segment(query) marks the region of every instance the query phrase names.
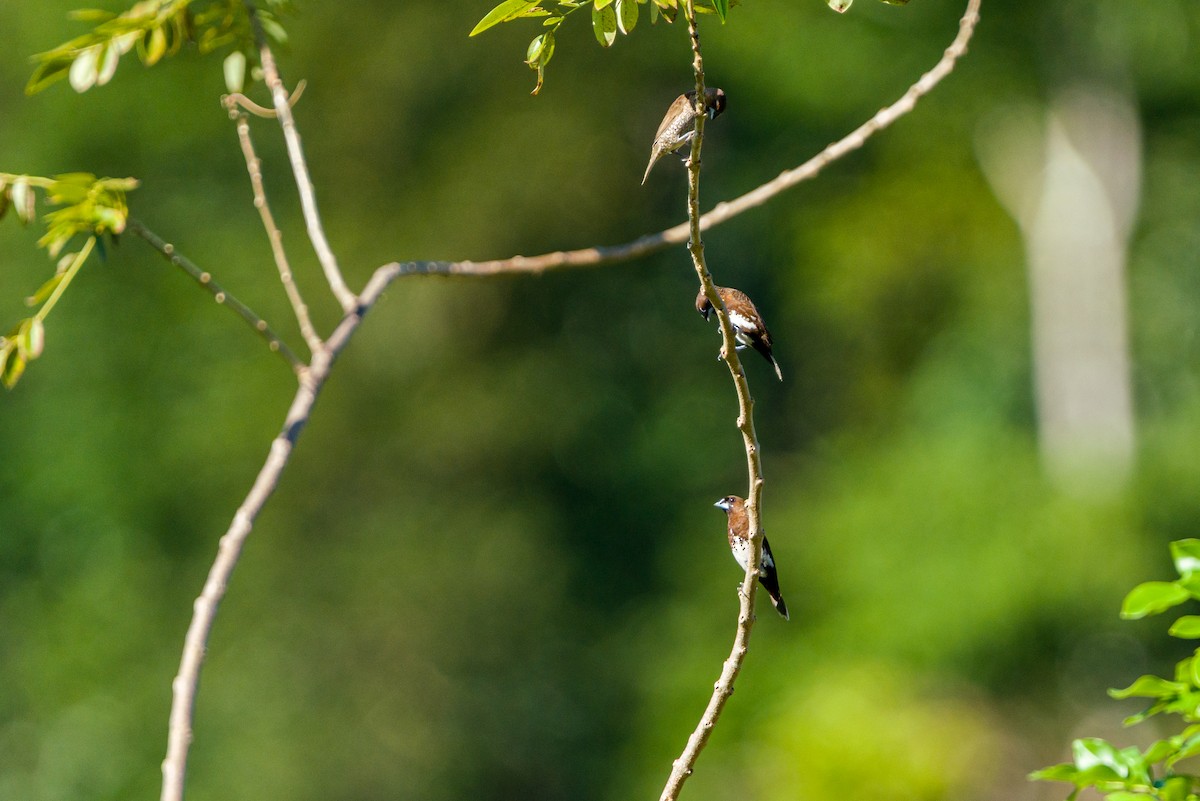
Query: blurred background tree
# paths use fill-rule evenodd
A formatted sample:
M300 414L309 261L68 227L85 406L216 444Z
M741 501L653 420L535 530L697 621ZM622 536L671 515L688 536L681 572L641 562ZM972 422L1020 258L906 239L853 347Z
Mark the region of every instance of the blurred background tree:
M1198 530L1200 231L1199 9L1185 0L992 4L963 63L918 110L817 180L706 235L708 261L722 281L749 291L772 326L787 382L750 360L767 479L763 513L793 616L788 625L763 615L739 690L686 792L695 800L736 797L749 782L759 799L1061 798L1062 786L1027 784L1026 772L1064 758L1069 737L1083 733L1134 743L1154 730L1122 732L1103 690L1176 659L1188 646L1115 616L1126 589L1168 567L1165 543ZM189 799L654 798L727 650L738 578L713 501L740 488L744 471L716 335L694 312L695 277L681 247L641 261L597 270L489 280L404 279L393 286L340 364L276 497L260 519L222 608L201 687ZM143 244L126 238L106 262L89 264L47 328L47 354L0 405L0 798L45 801L155 796L170 689L183 630L216 543L275 432L292 383L284 364ZM662 167L639 189L649 142L665 103L690 85L684 26L657 26L601 52L586 26L564 26L546 85L535 99L521 57L530 31L509 26L466 39L490 4L467 0L362 1L350 11L312 2L290 21L284 75L310 81L297 113L330 237L353 286L393 258L487 258L622 241L683 219L684 177ZM74 35L73 0L0 5L0 170L45 174L82 170L141 179L131 209L275 324L289 319L225 111L220 63L188 52L151 70L123 62L113 84L78 96L65 86L25 99L31 56ZM1100 93L1131 110L1140 180L1116 287L1127 295L1128 468L1095 480L1064 481L1047 455L1035 375L1028 230L995 175L1042 171L1066 99ZM889 102L936 59L953 34L962 4L925 0L901 8L861 3L841 17L822 4L747 0L705 37L707 78L727 91L731 106L705 138L705 206L744 191L800 162ZM0 225L0 310L10 322L54 266L33 248L37 230ZM259 136L269 189L302 285L319 286L278 139ZM331 304L312 309L326 330L339 311ZM996 131L1010 131L1005 159L996 163ZM1087 149L1064 123L1067 149Z

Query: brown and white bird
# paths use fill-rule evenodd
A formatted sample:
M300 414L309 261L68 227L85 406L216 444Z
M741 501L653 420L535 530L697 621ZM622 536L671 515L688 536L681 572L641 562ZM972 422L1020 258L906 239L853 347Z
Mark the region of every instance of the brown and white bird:
M725 306L738 343L737 349L741 350L748 346L753 348L772 364L779 380L783 381L780 367L773 354L773 346L770 332L754 304L746 294L736 289L719 286L715 287ZM715 309L701 288L696 299L696 309L707 321Z
M730 495L713 504L726 511L728 522L727 537L733 556L744 571L748 569L751 547L749 539L749 520L744 501L741 497ZM787 607L780 590L775 561L768 542L765 535L762 540L762 556L758 578L778 613L786 619L790 619Z
M655 135L649 162L642 181L644 185L652 168L662 156L676 151L690 143L695 133L695 103L696 91L692 90L676 98L667 111ZM705 89L705 114L709 119L713 119L724 111L726 104L726 96L722 89L710 87Z

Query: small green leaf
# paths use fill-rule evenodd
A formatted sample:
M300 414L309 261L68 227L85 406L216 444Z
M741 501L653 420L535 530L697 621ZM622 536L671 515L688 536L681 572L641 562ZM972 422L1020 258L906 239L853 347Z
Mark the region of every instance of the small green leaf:
M523 12L538 4L541 0L505 0L486 14L468 35L472 37L498 24L514 19Z
M1124 699L1132 697L1161 698L1165 696L1173 696L1185 690L1187 686L1181 682L1175 682L1152 675L1143 675L1134 680L1128 687L1121 689L1110 689L1108 693L1110 697L1117 699Z
M617 14L610 5L603 8L593 8L592 15L593 31L598 42L604 47L609 47L615 42L617 31Z
M149 31L143 39L143 49L139 55L146 66L152 66L157 63L166 52L167 48L167 37L165 29L161 27L156 27Z
M245 54L239 50L234 50L226 57L223 64L224 77L227 90L231 93L240 93L244 86L247 62Z
M1175 567L1181 577L1185 577L1200 570L1200 539L1188 538L1170 543L1170 549Z
M1189 737L1184 738L1175 752L1166 759L1166 764L1168 767L1172 766L1177 762L1190 757L1200 754L1200 736L1194 735Z
M96 85L101 86L107 84L111 79L115 73L119 61L120 53L119 48L115 44L104 49L102 56L99 57L99 67L96 80Z
M726 20L729 11L729 0L713 0L713 7L723 24Z
M1035 771L1029 774L1028 778L1033 781L1051 781L1074 782L1075 778L1078 774L1078 770L1073 764L1067 763L1063 763Z
M1128 593L1122 605L1121 617L1125 619L1139 619L1148 615L1160 613L1189 599L1189 592L1174 582L1150 581L1138 585Z
M622 34L628 35L633 30L637 23L639 14L638 3L634 0L617 0L616 6L618 27Z
M31 296L25 299L25 303L31 307L40 305L45 302L57 287L62 279L62 273L61 271L47 281ZM73 257L74 253L69 256Z
M25 353L27 360L32 360L41 355L44 347L44 326L41 320L35 317L27 319L21 326L18 346Z
M609 6L613 5L614 0L594 0L593 6L595 10L601 10Z
M1172 636L1184 639L1200 639L1200 616L1194 615L1185 615L1177 619L1171 626L1167 632Z
M4 342L0 347L0 380L9 390L18 382L25 369L27 362L14 343Z

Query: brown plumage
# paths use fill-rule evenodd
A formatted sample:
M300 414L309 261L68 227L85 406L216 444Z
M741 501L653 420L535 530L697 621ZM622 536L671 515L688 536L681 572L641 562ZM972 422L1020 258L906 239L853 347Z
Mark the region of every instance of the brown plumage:
M773 354L773 345L770 332L755 306L748 296L736 289L725 287L715 287L728 311L730 323L734 330L738 351L749 345L771 363L779 380L783 381L781 369ZM701 289L696 298L696 309L707 321L715 308Z
M690 143L695 133L695 103L696 91L692 90L677 97L670 106L661 122L654 139L649 162L642 181L644 185L652 168L663 155L676 151ZM710 119L714 119L725 110L726 96L722 89L708 87L705 91L705 114Z
M728 524L727 537L733 556L744 571L747 569L751 550L749 538L749 518L745 508L745 501L740 497L730 495L713 505L726 511ZM773 605L779 614L786 619L790 619L787 607L780 590L775 561L765 534L762 540L762 558L758 573L759 582L766 591Z

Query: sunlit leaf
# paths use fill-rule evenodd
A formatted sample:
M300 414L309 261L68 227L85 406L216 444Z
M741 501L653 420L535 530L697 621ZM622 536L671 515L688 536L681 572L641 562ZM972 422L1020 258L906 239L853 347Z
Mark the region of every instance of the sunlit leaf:
M86 49L75 58L69 70L69 83L75 91L81 93L86 91L95 85L98 76L97 69L97 64L100 53L98 45Z
M35 204L36 200L34 191L26 180L19 178L13 182L11 189L11 198L18 217L22 223L29 223L34 219L36 212Z
M104 85L108 83L115 73L119 60L120 54L119 47L115 46L110 46L103 51L103 55L99 61L99 68L96 79L96 85Z
M1200 616L1192 615L1185 615L1177 619L1169 628L1168 633L1172 636L1184 639L1200 639Z
M24 351L27 359L32 360L41 355L44 347L44 326L41 320L35 317L25 320L21 327L20 334L19 347Z
M1138 619L1152 614L1156 614L1186 601L1190 596L1186 590L1174 582L1153 581L1142 583L1129 592L1122 604L1121 617L1127 619Z
M1179 693L1188 687L1183 683L1170 681L1157 676L1149 675L1144 675L1139 677L1127 687L1122 689L1111 689L1107 692L1112 698L1121 699L1133 697L1139 697L1158 698Z
M603 8L593 8L592 15L593 32L598 42L604 47L609 47L615 42L617 31L617 18L616 13L610 5Z
M1170 543L1170 549L1175 568L1181 577L1186 577L1193 573L1200 571L1200 539L1187 538Z
M469 34L469 36L474 36L498 24L515 18L523 12L538 4L540 0L505 0L485 15Z
M849 9L852 3L852 0L827 0L827 3L831 9L839 13L843 13Z
M162 27L154 27L143 39L144 48L140 56L144 64L151 66L157 63L166 52L167 48L167 37L166 30Z
M636 0L618 0L616 6L618 27L621 33L628 35L633 30L637 23L639 14L639 9Z

